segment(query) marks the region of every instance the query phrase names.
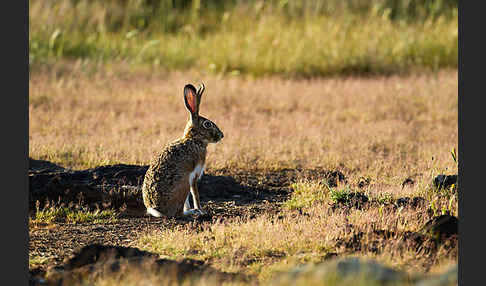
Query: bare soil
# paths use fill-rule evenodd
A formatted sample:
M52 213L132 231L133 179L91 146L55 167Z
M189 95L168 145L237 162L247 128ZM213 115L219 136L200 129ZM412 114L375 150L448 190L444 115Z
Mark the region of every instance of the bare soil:
M80 248L93 245L128 247L137 247L138 239L157 230L172 228L182 225L198 231L217 221L240 219L251 220L262 214L275 214L277 220L283 216L279 214L282 202L288 198L291 192L290 184L301 179L326 179L333 187L340 181L346 181L346 176L338 170L331 171L320 169L290 169L255 171L234 170L224 169L206 171L200 182L201 203L208 214L203 216L175 218L155 218L147 215L141 199L140 186L147 166L123 165L103 166L87 170L71 171L46 161L30 160L30 183L31 216L35 213L36 206L46 207L57 205L88 209L116 209L121 215L115 223L80 223L76 224L60 222L48 224L31 223L29 229L29 256L49 258L47 262L30 270L31 276L42 277L51 267L62 267ZM437 252L438 246L445 242L447 255L457 256L457 221L453 221L453 231L448 230L446 239L441 240L428 236L424 233L408 232L399 233L383 229L376 229L369 233L353 231L354 225L347 226L355 235L348 238L338 238L335 242L336 249L340 249L340 253L329 253L329 257L366 250L373 253L378 251L380 245L386 243L400 243L404 248L420 250L429 258L423 267L427 269L434 265L440 257ZM331 206L330 211L345 211L354 208L358 209L376 207L377 202L357 192L354 197L346 203L337 201ZM417 197L411 199L401 198L392 203L388 202L384 207L396 209L400 207L414 208L423 207L423 198ZM54 196L49 196L50 192L60 197L53 202ZM119 189L132 189L128 193ZM99 187L102 181L104 187ZM102 195L96 196L96 191Z
M339 171L283 169L285 170L255 172L227 170L207 170L200 182L200 194L203 208L209 213L205 216L164 219L154 218L146 214L142 201L139 187L147 166L120 165L112 166L104 166L88 170L70 171L49 162L31 159L29 172L30 180L30 196L31 216L35 211L35 206L48 207L54 205L88 209L105 209L114 208L120 211L121 216L115 223L81 223L77 224L58 222L51 224L31 224L29 228L29 256L49 257L48 263L39 267L43 269L48 265L59 265L78 248L94 243L117 246L135 246L138 238L153 231L185 224L193 226L196 230L203 224L237 218L251 219L263 213L279 213L280 203L288 198L291 183L299 179L308 178L327 178L333 186L338 179L345 180L344 175ZM124 197L126 200L124 204L119 203L121 196L113 196L116 192L107 188L94 188L102 181L113 189L121 186L130 187L135 191ZM107 193L99 196L104 202L97 201L95 196L88 197L85 193L93 193L97 191Z

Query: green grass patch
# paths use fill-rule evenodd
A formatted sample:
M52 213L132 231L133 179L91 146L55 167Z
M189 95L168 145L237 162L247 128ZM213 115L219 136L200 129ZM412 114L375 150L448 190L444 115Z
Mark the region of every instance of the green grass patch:
M324 182L302 181L291 184L291 188L293 191L290 199L284 202L284 206L292 210L296 209L300 209L304 207L309 207L315 203L324 201L328 195L329 191L328 185Z
M373 200L379 203L380 204L389 204L394 202L395 200L395 199L392 194L388 193L379 193Z
M356 1L316 1L312 4L294 3L287 1L237 1L224 4L219 1L184 1L186 6L176 6L170 1L161 1L157 6L149 5L143 1L62 1L50 2L31 0L29 4L29 61L31 66L61 59L85 59L97 62L118 61L170 70L196 69L207 72L237 75L248 74L253 76L280 75L291 77L305 77L353 74L387 74L417 69L436 70L442 68L458 68L458 26L457 3L449 1L427 1L421 4L414 1L361 1L365 4L350 4Z
M356 193L347 185L342 188L339 188L331 189L330 194L330 199L335 203L342 203L347 204L353 198L353 194Z
M73 223L111 223L116 222L118 218L118 214L113 210L94 211L80 210L74 210L70 208L64 207L51 207L41 210L38 209L35 214L31 221L33 223L54 223L58 222Z
M41 266L47 264L49 260L48 258L39 256L35 256L31 257L29 255L29 268L33 268Z

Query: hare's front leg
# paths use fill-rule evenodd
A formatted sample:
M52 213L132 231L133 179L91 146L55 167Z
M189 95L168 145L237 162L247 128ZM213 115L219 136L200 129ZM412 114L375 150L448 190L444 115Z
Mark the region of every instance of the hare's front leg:
M190 195L191 193L193 199L194 209L190 209L189 197L189 193L186 199L184 205L184 215L191 215L196 214L203 215L207 213L201 208L199 195L197 182L199 181L202 176L203 172L201 172L199 176L195 176L191 181L190 179Z
M190 192L192 196L194 205L194 209L200 214L203 215L207 213L201 208L200 202L199 193L197 185L197 180L194 180L194 183L192 187L191 185L191 189Z
M203 215L207 213L202 209L200 205L200 201L198 189L198 185L197 184L200 180L204 172L205 166L198 164L194 170L189 176L190 194L192 195L194 208L190 209L189 194L187 196L184 204L184 208L183 215L192 215L196 214Z
M191 196L192 193L193 199L193 205L194 203L194 195L192 189L192 187L190 187L190 191L187 195L184 205L184 212L186 212L190 210L190 201L189 197ZM204 171L204 169L199 176L197 181L200 181L201 178ZM192 182L191 178L190 181L191 182Z

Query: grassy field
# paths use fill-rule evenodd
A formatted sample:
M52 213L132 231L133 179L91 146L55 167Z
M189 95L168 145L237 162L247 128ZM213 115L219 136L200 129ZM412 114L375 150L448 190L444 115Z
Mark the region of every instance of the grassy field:
M391 74L422 70L434 71L443 68L458 68L458 21L456 1L393 1L389 0L357 1L254 1L180 1L188 7L182 8L170 1L161 1L159 5L146 4L150 1L41 1L29 0L29 53L31 69L59 59L84 60L102 64L109 62L127 62L131 65L176 70L194 69L213 73L263 75L282 75L288 77L311 77L329 75L364 74Z
M208 168L251 168L255 169L309 167L321 166L330 169L341 169L348 175L368 176L376 182L398 185L408 176L417 176L422 179L429 177L431 172L454 172L458 170L450 155L450 150L457 147L457 117L458 87L456 71L442 71L434 74L367 78L343 78L304 80L285 80L280 78L248 79L240 77L222 77L198 73L143 73L118 76L109 71L92 76L86 76L76 70L65 76L59 76L52 71L31 75L29 89L29 153L32 157L51 161L71 168L78 169L113 163L148 164L151 156L167 142L181 136L188 115L182 101L182 87L188 82L196 83L203 79L208 89L201 107L201 112L217 123L226 135L221 143L209 146Z
M188 114L183 106L182 87L187 82L196 83L203 79L207 87L200 111L217 123L226 135L222 142L209 146L207 162L208 171L224 169L239 170L277 170L285 168L321 168L342 171L348 177L348 184L329 189L322 181L304 181L293 184L294 194L283 206L280 220L272 215L263 215L253 220L236 219L231 222L205 224L201 232L193 232L191 228L163 229L158 232L146 234L139 242L140 247L174 259L187 257L201 260L221 270L257 275L261 281L268 281L280 271L287 270L300 263L321 261L328 253L337 251L332 242L339 238L348 239L358 231L369 233L373 230L384 229L395 232L418 231L428 218L427 212L429 208L437 215L448 213L458 216L457 196L447 190L440 192L430 187L430 182L438 173L457 174L457 165L451 155L452 148L457 148L457 109L458 91L457 70L444 70L433 74L364 78L346 78L291 80L274 77L256 79L240 77L225 77L195 72L177 73L130 72L120 75L109 70L87 75L80 66L61 72L54 70L30 75L29 132L29 156L49 161L74 169L83 169L106 164L148 164L151 157L167 142L181 136ZM434 256L402 248L398 235L395 240L380 246L380 255L365 251L352 254L373 259L412 273L438 272L457 262L457 255L446 254ZM383 202L401 197L422 196L426 201L424 208L395 211L382 206L359 210L332 212L330 204L348 192L357 190L357 185L363 178L371 182L363 191L374 200ZM401 184L408 176L416 182L412 187L402 188ZM356 226L352 233L346 228L348 224Z
M272 285L274 277L299 265L322 262L332 256L369 258L414 275L440 273L457 263L457 249L445 243L432 252L404 247L407 232L419 233L430 216L445 214L459 216L456 189L437 190L430 185L437 174L458 174L458 166L450 151L458 149L458 81L457 0L418 1L395 0L345 1L216 1L51 1L29 0L29 157L48 161L76 170L111 164L147 165L154 154L168 142L181 136L189 115L184 107L182 93L185 84L205 82L206 88L201 105L201 114L215 122L225 134L223 141L208 147L207 172L234 174L240 171L258 173L288 169L312 169L337 170L346 175L347 181L331 187L325 179L305 179L292 182L290 198L278 204L279 214L263 213L251 219L236 216L225 221L203 222L196 232L192 223L145 233L133 245L171 259L193 258L222 271L254 275L257 283ZM58 223L107 224L117 222L119 214L112 210L88 211L54 206L35 212L30 221L30 229ZM394 233L371 251L367 248L351 251L338 242L352 241L359 232L363 246L376 240L376 230ZM346 201L358 190L373 201L367 208L336 208L337 201ZM134 272L122 279L128 284L135 284L143 278L147 284L172 285L164 277ZM392 207L397 198L422 197L425 204L416 208ZM364 281L338 281L329 276L329 285L375 285ZM29 267L47 264L49 260L41 255L32 255ZM120 276L98 280L94 285L119 285ZM401 186L408 177L415 183L410 186ZM211 281L199 281L198 285L212 285Z

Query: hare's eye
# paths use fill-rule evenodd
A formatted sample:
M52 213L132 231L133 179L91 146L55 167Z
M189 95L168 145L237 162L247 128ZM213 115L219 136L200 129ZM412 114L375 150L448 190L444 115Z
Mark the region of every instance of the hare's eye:
M203 123L203 127L207 129L211 128L212 125L210 121L206 121L204 122Z

